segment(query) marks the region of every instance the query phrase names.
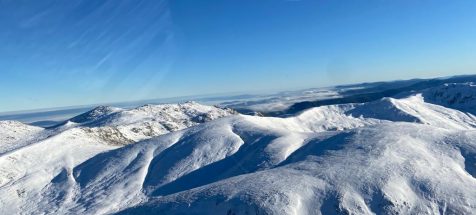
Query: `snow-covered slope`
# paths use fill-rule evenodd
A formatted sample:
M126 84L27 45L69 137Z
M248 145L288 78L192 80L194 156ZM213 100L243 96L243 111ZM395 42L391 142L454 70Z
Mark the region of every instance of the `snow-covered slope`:
M206 121L234 114L233 110L217 108L189 102L183 104L149 105L130 110L125 110L109 107L99 107L73 118L66 122L49 129L45 129L27 125L13 121L0 121L0 202L0 214L13 214L22 211L29 211L24 208L33 203L32 199L41 199L42 189L50 183L55 180L56 175L66 172L88 159L102 152L118 148L123 145L134 142L134 138L141 139L146 139L173 131L196 125ZM140 132L144 127L155 132L145 133ZM172 126L168 129L164 129L165 122ZM37 213L33 210L28 213Z
M424 125L405 123L384 123L377 126L372 126L317 137L309 136L299 149L295 150L290 156L275 161L269 154L271 148L277 153L289 150L279 138L271 141L245 142L247 146L225 159L192 172L173 183L156 188L145 202L133 208L125 210L122 214L149 214L153 212L169 214L334 214L439 214L471 214L475 212L476 184L474 177L470 175L466 165L474 163L476 133L444 130ZM256 160L254 165L249 165L249 157L261 158ZM146 177L144 188L150 188ZM153 169L149 169L148 175L154 175ZM461 152L466 150L467 154L462 156ZM300 138L293 141L299 142Z
M423 96L427 102L428 102L452 108L476 114L476 85L472 82L467 83L450 83L437 87L428 89L423 92Z
M35 140L44 129L43 128L27 125L20 122L14 121L0 121L0 154L13 150L29 143Z
M387 98L367 103L334 105L311 108L293 117L281 118L238 115L229 110L189 103L179 105L145 106L130 110L98 111L86 120L67 123L54 129L57 133L41 141L21 148L0 157L0 214L24 213L29 214L302 214L476 214L476 117L461 108L453 109L445 103L439 104L427 94L431 89L402 98ZM111 144L111 134L116 134L135 144ZM465 108L474 109L474 105L465 103Z

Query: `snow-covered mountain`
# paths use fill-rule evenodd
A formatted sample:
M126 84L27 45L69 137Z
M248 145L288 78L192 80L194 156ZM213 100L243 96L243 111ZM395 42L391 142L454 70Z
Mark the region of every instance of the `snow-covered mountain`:
M32 198L41 198L42 193L41 189L52 181L56 175L67 169L71 169L88 159L105 151L116 149L126 144L132 143L138 139L142 140L150 138L176 130L196 125L211 120L233 114L232 110L203 105L192 102L180 104L148 105L129 110L125 110L109 107L99 107L73 118L50 129L45 129L27 125L13 121L0 121L0 194L0 214L12 214L24 211L25 204L29 204Z
M223 109L212 106L202 105L195 102L185 102L187 103L176 104L146 105L133 109L128 110L117 108L104 106L100 106L85 113L72 118L54 127L56 129L63 130L66 128L79 127L89 134L100 138L113 144L128 144L192 126L229 115L236 113L232 110L227 108Z
M330 105L312 108L286 118L253 116L236 114L231 110L191 103L173 105L145 106L130 110L100 107L50 129L42 129L11 122L3 122L0 135L2 142L10 135L16 138L6 145L19 144L23 146L0 155L0 214L108 214L112 213L127 214L476 214L476 118L471 110L476 108L472 95L476 95L476 89L472 83L464 84L449 84L417 91L404 97L386 98L370 102ZM10 134L18 127L22 132L15 135ZM32 141L25 136L36 136L38 141Z
M438 87L428 89L423 92L424 97L427 102L433 103L452 108L476 114L476 85L472 82L467 83L450 83L442 85Z

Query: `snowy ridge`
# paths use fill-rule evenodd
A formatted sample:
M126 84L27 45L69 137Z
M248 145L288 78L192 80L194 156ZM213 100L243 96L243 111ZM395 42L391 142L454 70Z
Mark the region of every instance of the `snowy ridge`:
M476 117L462 108L452 109L449 103L438 104L433 96L436 88L415 93L403 98L385 98L370 103L331 105L309 109L293 117L282 118L239 115L230 110L190 103L171 105L148 105L131 110L101 111L81 124L72 122L59 127L56 134L0 158L0 214L24 213L69 214L241 214L474 214L476 204ZM458 91L443 91L448 94L437 98L465 98L449 92L472 91L472 84L458 86ZM476 108L468 98L457 102L470 110ZM153 135L147 135L149 125ZM135 142L125 146L123 141Z
M179 130L205 122L236 113L230 109L224 109L211 106L202 105L195 102L187 102L180 104L146 105L130 110L125 110L111 107L101 106L75 117L60 125L57 129L61 129L80 126L85 132L109 142L114 145L122 145L131 143L157 136L170 132Z

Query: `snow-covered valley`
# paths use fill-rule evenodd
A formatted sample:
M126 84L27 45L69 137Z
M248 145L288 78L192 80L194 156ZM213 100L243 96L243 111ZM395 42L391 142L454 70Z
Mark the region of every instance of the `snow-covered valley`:
M132 109L99 107L50 128L41 128L12 121L0 121L0 214L276 214L476 214L476 86L472 83L447 84L396 96L363 103L352 103L329 105L311 108L289 117L264 117L239 114L230 109L202 105L194 102L165 105L147 105Z

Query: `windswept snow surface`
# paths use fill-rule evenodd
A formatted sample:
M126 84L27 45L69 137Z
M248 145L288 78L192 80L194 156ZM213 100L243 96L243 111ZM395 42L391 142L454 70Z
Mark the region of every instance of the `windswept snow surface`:
M403 98L387 98L367 103L323 106L306 110L295 116L283 118L251 116L236 114L232 111L192 103L162 106L144 106L130 111L105 108L87 113L80 118L86 120L73 120L46 131L35 128L24 129L27 133L50 132L50 136L0 156L0 214L271 214L476 214L476 117L470 112L476 107L467 96L457 96L458 92L476 93L473 85L469 83L454 90L440 90L451 84L415 93ZM128 141L117 143L115 134ZM451 98L460 98L455 105ZM10 133L3 127L2 135ZM23 135L16 137L21 143Z

